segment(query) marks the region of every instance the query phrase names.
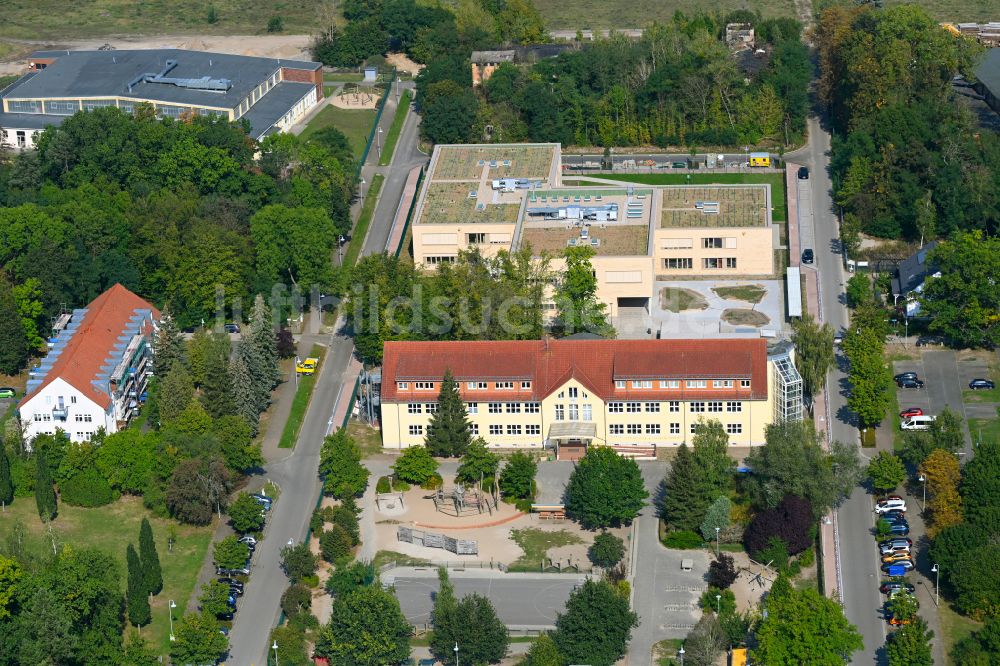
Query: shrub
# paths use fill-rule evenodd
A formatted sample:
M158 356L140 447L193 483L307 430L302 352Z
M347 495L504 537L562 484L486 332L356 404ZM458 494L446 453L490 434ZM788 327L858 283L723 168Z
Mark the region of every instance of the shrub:
M343 527L338 524L334 524L329 530L325 531L320 535L319 540L321 554L324 560L331 563L336 562L350 555L353 544L351 536Z
M443 485L443 480L440 474L435 472L423 482L420 484L420 488L426 490L435 490L440 489Z
M607 532L601 532L595 539L588 551L588 556L592 563L603 568L609 568L614 566L620 562L624 556L625 552L625 548L622 539L614 535Z
M290 621L302 613L309 613L311 608L312 594L309 588L300 583L291 585L284 593L281 598L281 608Z
M266 29L268 33L273 33L282 32L284 27L284 22L282 16L274 16L269 19Z
M394 485L395 490L399 492L404 492L409 491L411 487L409 483L401 480L397 480Z
M392 491L390 479L386 476L382 476L378 478L376 485L376 493L388 493Z
M104 476L94 467L88 467L82 470L78 471L59 485L61 499L68 504L83 507L96 507L105 505L114 500L114 492Z
M699 601L699 605L702 609L707 611L718 612L720 616L736 613L736 604L734 592L728 589L722 590L716 587L710 586L702 595ZM720 599L716 598L719 595Z
M399 480L420 485L437 472L438 464L426 447L420 446L407 447L393 466L394 475Z
M10 455L10 459L11 476L14 487L14 491L15 497L32 497L34 493L36 466L34 461L25 456L17 455Z
M342 528L350 537L352 546L356 545L360 543L360 531L357 513L349 506L342 505L332 509L327 520L336 526Z
M704 542L700 535L692 531L682 530L668 533L664 539L664 543L668 548L681 549L693 549L702 547Z
M313 574L306 576L302 577L300 582L308 587L312 589L319 586L319 578L317 574Z
M813 549L809 548L803 552L799 557L798 562L802 568L806 568L811 567L815 562L815 554Z
M730 587L737 578L738 574L733 557L723 552L718 558L710 563L707 578L709 585L720 589L726 589Z
M789 557L787 545L780 537L772 536L769 540L767 545L754 556L758 561L764 564L769 564L776 569L780 571L786 571L788 567L788 559Z
M773 537L779 538L785 545L788 554L796 554L811 546L813 540L814 518L811 504L808 500L787 494L777 507L760 512L751 522L744 535L744 544L748 553L758 561L766 561L761 559L760 552L769 546Z

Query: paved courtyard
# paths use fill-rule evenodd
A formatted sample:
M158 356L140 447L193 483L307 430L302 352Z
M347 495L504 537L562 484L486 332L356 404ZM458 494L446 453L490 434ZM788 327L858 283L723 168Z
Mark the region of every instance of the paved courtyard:
M698 280L676 281L656 281L651 314L654 330L659 329L661 338L679 339L715 337L759 337L761 330L782 331L785 327L784 283L780 280L747 280L729 281ZM682 289L697 293L705 303L704 309L689 309L673 312L663 307L661 294L664 289ZM733 287L755 285L763 287L766 291L759 303L749 303L744 301L720 297L712 288ZM750 325L733 325L722 320L722 313L728 309L752 310L767 317L768 322L757 327Z

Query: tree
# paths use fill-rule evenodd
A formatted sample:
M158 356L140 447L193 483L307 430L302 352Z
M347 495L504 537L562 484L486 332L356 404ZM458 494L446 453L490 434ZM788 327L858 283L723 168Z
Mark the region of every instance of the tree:
M745 488L755 507L776 507L787 494L808 499L817 518L848 495L861 477L860 467L856 447L834 442L826 454L820 440L822 434L816 431L810 421L770 424L765 431L765 446L754 448L746 458L746 463L754 472L745 479Z
M957 233L950 240L940 242L929 255L928 262L936 267L941 276L931 276L925 280L921 300L922 311L929 318L931 329L941 333L961 346L992 348L1000 346L1000 290L994 278L1000 273L1000 239L994 236L984 236L980 230L967 233Z
M957 457L950 452L939 448L930 453L920 466L919 472L925 480L928 495L927 508L931 523L928 527L928 534L933 538L939 531L962 522L962 498L959 492L961 473Z
M985 623L984 627L956 643L951 653L952 663L968 666L991 666L995 655L1000 653L1000 618L991 618Z
M179 462L172 472L166 494L166 503L172 515L183 522L198 525L209 524L215 511L222 509L232 481L228 471L220 460L189 459Z
M311 551L307 543L301 543L293 546L287 546L281 549L282 561L282 568L292 583L298 583L304 578L314 575L318 565L317 558Z
M154 337L153 354L154 374L159 377L165 377L172 370L175 363L184 363L186 359L185 354L185 343L175 320L168 308L164 308L161 314L160 324ZM187 405L187 399L182 404Z
M131 543L127 546L126 555L128 578L126 598L129 622L138 627L149 623L151 619L151 613L148 598L148 592L141 563L133 545Z
M10 462L7 453L6 446L2 438L0 438L0 505L8 505L14 500L14 487L11 473Z
M532 499L535 492L535 484L534 479L537 472L537 464L533 457L526 453L517 450L509 458L501 471L499 482L501 493L505 499Z
M566 604L566 611L557 616L556 631L550 636L567 663L576 664L586 663L595 666L610 666L624 655L632 629L638 625L638 615L629 609L628 601L617 593L608 582L588 580L572 592ZM601 631L595 631L595 627L600 627Z
M906 472L903 462L898 456L886 451L881 451L870 461L867 470L867 476L876 492L885 493L893 491L906 478Z
M120 662L121 666L158 666L160 663L160 658L147 643L137 631L129 631L126 635L123 646L122 656Z
M886 610L890 616L902 621L911 620L916 617L919 609L919 605L915 596L907 592L902 592L893 596L886 604Z
M970 522L985 522L1000 503L1000 442L988 439L977 446L975 455L964 467L962 471L961 493L965 509L966 519Z
M475 120L479 104L477 98L471 89L465 88L450 80L446 80L430 84L421 104L421 132L426 139L434 143L466 143L471 137L471 129Z
M209 335L203 358L203 376L200 383L202 391L201 396L201 401L208 413L215 419L236 413L233 390L230 380L229 371L231 351L231 345L228 335L220 330ZM192 347L192 372L194 372L194 347Z
M358 588L374 584L378 581L378 575L374 565L370 562L355 561L343 566L338 566L330 575L325 586L326 590L330 595L335 597L346 594Z
M232 388L232 397L235 411L250 427L251 433L255 435L259 426L259 419L258 396L247 359L248 352L238 352L230 363L228 373L229 380ZM241 344L240 351L245 348Z
M955 594L957 605L960 610L976 619L995 616L1000 612L1000 578L996 575L995 566L996 557L1000 557L1000 544L990 543L981 548L965 551L957 559L948 577Z
M438 410L431 418L427 431L425 445L432 455L443 457L459 457L464 455L472 441L471 424L456 383L450 371L446 370L441 385L438 401Z
M350 556L354 544L351 536L340 524L334 524L330 528L322 533L319 538L321 555L324 560L331 563L335 563Z
M147 518L143 517L140 528L139 543L139 555L140 563L143 574L144 584L148 594L154 595L159 593L163 586L161 567L151 527Z
M700 527L700 532L706 541L710 541L714 538L718 538L719 541L724 540L729 536L728 534L731 523L730 515L732 508L732 504L727 496L719 496L707 509L703 520Z
M778 537L787 548L789 554L798 554L811 546L814 536L814 511L808 500L788 494L776 508L760 511L749 524L744 534L744 543L748 552L756 559L769 545L772 538Z
M861 244L861 233L862 229L860 219L853 213L845 213L840 229L840 240L844 255L848 259L854 257Z
M290 207L280 204L272 204L261 209L250 219L250 233L256 249L256 265L259 276L270 284L290 279L293 283L311 287L326 288L332 281L330 257L335 247L337 235L334 223L327 212L321 208L301 207Z
M728 455L729 437L720 421L714 419L698 423L692 442L692 452L695 465L706 495L716 497L729 491L733 484L733 475L735 471L735 461Z
M796 366L802 378L806 393L813 397L825 384L827 375L835 363L834 343L834 331L829 324L818 324L809 313L800 318L792 320L792 339L796 352Z
M849 279L846 286L846 298L848 306L853 309L858 307L862 304L872 301L872 287L871 282L867 275L863 273L855 273Z
M854 326L845 334L842 346L850 363L849 380L851 390L848 399L848 408L857 415L861 427L865 428L879 424L884 417L889 404L888 400L890 375L883 361L884 335L880 332L858 324L857 313L862 312L859 307L853 322Z
M166 424L180 416L191 404L194 397L194 385L190 375L181 361L177 360L172 365L163 380L159 394L158 404L161 423Z
M564 663L556 645L548 633L543 633L533 642L524 659L517 666L563 666Z
M128 429L106 436L96 451L96 467L116 491L133 495L140 495L145 491L150 481L153 468L157 439L154 434L144 434L138 429Z
M211 427L211 433L219 443L223 459L227 468L235 472L244 473L261 467L264 463L260 442L254 442L251 427L243 417L235 415L225 415L214 420Z
M49 468L44 450L38 450L36 454L35 497L38 513L43 522L52 521L57 515L57 501Z
M344 595L338 595L334 600L329 623L321 628L315 646L315 656L329 659L333 664L351 664L359 666L379 666L399 663L409 656L411 628L403 615L397 599L392 593L376 585L358 588Z
M710 562L707 580L710 586L723 590L727 589L735 582L738 577L739 573L736 568L734 560L732 556L723 552L718 558Z
M852 653L863 647L862 639L856 628L844 617L843 610L837 602L820 595L816 590L807 588L800 590L793 589L787 578L781 575L773 585L766 604L768 614L760 623L756 632L758 644L752 653L756 662L778 666L789 666L806 663L820 665L840 665L848 662Z
M247 545L238 541L235 535L230 535L225 537L216 543L213 548L213 560L216 566L221 569L238 569L244 567L249 558L249 549Z
M470 444L463 455L455 477L457 481L469 484L478 484L481 480L487 482L495 477L500 461L499 456L487 449L485 442L480 438L476 438Z
M305 585L298 583L289 586L287 590L282 594L280 606L290 622L296 622L300 616L311 614L312 594L310 588Z
M631 522L638 514L648 496L636 461L618 455L614 450L606 447L590 447L585 455L576 465L566 488L566 512L588 529L609 527Z
M713 666L726 647L726 637L718 617L712 613L704 613L684 641L685 654L684 661L693 666Z
M686 443L682 443L671 465L664 486L664 490L659 507L661 515L671 529L680 530L691 530L695 529L708 507L708 502L698 478L695 460L692 452Z
M425 447L413 446L404 450L393 466L394 476L398 479L405 482L418 485L422 484L436 473L438 466L437 462Z
M263 510L259 502L245 492L241 492L231 503L228 509L230 520L234 530L242 534L261 531L264 524Z
M433 631L430 644L431 652L438 660L444 662L453 657L452 647L456 643L461 643L463 656L467 663L482 664L498 662L505 655L508 643L507 629L487 599L476 594L469 595L460 600L456 600L446 569L439 569L439 588L432 613Z
M11 285L5 276L0 272L0 373L7 375L17 375L28 362L29 349L28 338L20 315L18 311Z
M530 0L507 0L502 4L503 10L497 18L497 26L502 41L524 44L543 43L547 38L542 15L535 7Z
M41 349L45 342L40 331L44 331L46 324L44 320L44 296L39 279L32 277L12 287L12 292L26 337L29 352Z
M211 580L202 585L202 592L198 599L201 612L217 617L230 611L231 607L229 601L232 594L228 585L217 580Z
M190 613L182 616L175 624L175 641L171 644L170 655L173 662L183 664L196 664L215 663L219 661L228 649L228 642L227 637L220 633L218 621L209 613Z
M932 423L927 431L909 431L904 434L901 456L906 463L917 468L934 450L941 449L954 454L964 448L964 440L962 420L956 413L945 406Z
M610 568L616 565L621 561L625 554L625 548L622 539L605 531L596 536L593 543L588 550L588 556L592 563L605 569Z
M552 327L562 336L580 332L589 332L608 338L614 337L615 331L608 318L605 305L597 300L597 279L590 259L597 254L592 247L588 245L565 248L564 253L566 267L556 288L554 299L559 312Z
M246 346L248 350L247 363L258 399L258 412L264 410L270 402L270 392L281 378L276 347L275 326L271 310L267 305L262 295L258 294L255 298L245 336L241 349Z
M320 454L319 475L324 481L324 493L338 499L361 496L366 488L370 473L361 462L361 454L355 442L346 429L342 428L325 438Z

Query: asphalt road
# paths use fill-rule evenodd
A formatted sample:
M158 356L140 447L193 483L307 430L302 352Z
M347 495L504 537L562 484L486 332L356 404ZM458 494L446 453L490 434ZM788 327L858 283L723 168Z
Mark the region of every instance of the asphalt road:
M839 554L843 588L841 592L847 617L857 627L863 637L864 648L853 655L852 664L880 664L876 654L885 642L885 624L880 615L881 597L877 589L880 578L877 558L872 545L871 530L874 526L871 497L859 485L837 510ZM832 187L829 172L830 135L820 124L816 117L809 119L809 142L806 147L787 158L810 167L809 181L797 181L801 189L807 182L810 193L799 193L799 202L806 196L811 204L813 224L812 234L815 257L814 269L818 270L822 319L836 330L844 329L848 320L844 297L845 273L839 247L839 234L836 209L831 197ZM828 397L830 408L829 428L833 440L858 444L858 432L846 408L846 377L841 363L828 376Z
M294 450L287 458L267 466L265 476L280 485L281 494L270 514L264 538L256 553L256 561L229 636L230 650L226 663L242 666L265 665L271 627L276 626L280 613L280 598L289 584L280 567L280 551L290 541L300 543L307 535L309 519L321 492L321 485L317 474L320 450L324 436L329 432L338 396L345 401L351 397L344 376L354 350L353 340L338 333L329 337L327 357L323 365ZM384 248L406 176L411 168L427 158L417 151L417 116L411 113L400 136L392 164L388 167L366 166L363 172L368 183L372 174L379 172L386 175L383 191L362 250L363 255L381 252ZM391 124L392 116L387 113L382 122L386 129ZM373 150L368 164L378 163ZM391 109L395 108L394 96L390 96Z
M585 580L586 576L562 574L498 574L488 571L469 570L465 572L449 572L458 599L474 592L491 600L501 620L508 625L543 627L554 626L557 614L563 611L566 603L575 586ZM384 581L393 585L404 614L409 622L419 626L429 623L435 595L439 586L436 570L424 570L388 577Z

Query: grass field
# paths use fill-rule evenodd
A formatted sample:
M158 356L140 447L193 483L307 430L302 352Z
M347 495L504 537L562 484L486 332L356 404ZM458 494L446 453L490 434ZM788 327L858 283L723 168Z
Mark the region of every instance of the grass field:
M970 435L974 443L981 441L1000 441L1000 411L999 409L996 418L991 419L975 418L969 419L968 423Z
M550 29L595 29L643 27L654 21L662 23L668 22L677 10L690 15L695 13L702 7L683 0L633 0L629 2L603 2L599 0L535 0L534 4L538 8ZM704 6L704 10L725 11L744 8L759 9L766 16L794 16L794 4L792 0L756 0L749 4L742 0L720 0Z
M512 531L512 538L523 551L523 555L512 563L509 568L510 571L539 571L542 563L547 557L548 550L551 548L575 544L584 543L577 535L565 530L549 532L533 528L526 528Z
M372 220L379 193L385 177L380 174L375 174L365 193L365 199L357 222L353 231L351 240L344 258L344 265L353 266L357 260L361 251L368 228Z
M385 140L379 164L385 166L390 164L393 156L396 144L398 140L410 106L412 96L411 92L408 88L401 96L392 124L386 134Z
M614 174L613 180L655 185L744 184L770 184L773 208L772 218L774 222L787 222L787 204L785 194L785 179L783 173L715 174L707 174L696 173L687 178L687 174Z
M947 602L943 602L938 610L942 631L945 654L950 654L951 650L956 643L969 635L974 631L982 627L982 624L955 612Z
M361 452L363 459L381 453L382 449L382 442L379 430L359 421L350 420L347 427L349 434L353 437Z
M321 129L331 126L337 127L344 133L348 140L356 159L360 159L363 152L376 117L376 111L369 109L342 109L329 104L313 118L301 135L303 139L308 139L310 135Z
M758 303L768 291L759 285L738 285L740 286L718 287L711 288L720 298L727 299L739 300L752 303Z
M661 307L669 311L677 313L682 311L695 309L700 310L706 309L708 305L706 300L699 294L692 290L681 288L676 288L666 287L661 290L660 298L661 302Z
M279 448L294 448L319 373L325 358L326 348L320 345L313 345L309 355L320 359L320 366L313 375L304 374L299 376L298 385L292 404L289 417L285 424L279 443Z
M92 547L113 556L117 560L119 578L124 592L126 580L125 554L128 543L138 544L140 522L145 515L150 520L161 564L164 582L164 590L152 600L153 623L142 629L142 634L159 653L167 653L169 645L168 601L172 599L177 604L175 619L182 614L192 593L213 532L213 526L198 527L188 526L151 516L143 507L141 498L127 497L104 507L85 509L60 503L58 516L52 525L57 544L81 548ZM16 519L25 525L27 550L38 553L51 552L51 543L39 518L33 497L18 498L1 515L0 522L5 532ZM171 525L176 532L176 540L170 552L166 546Z

